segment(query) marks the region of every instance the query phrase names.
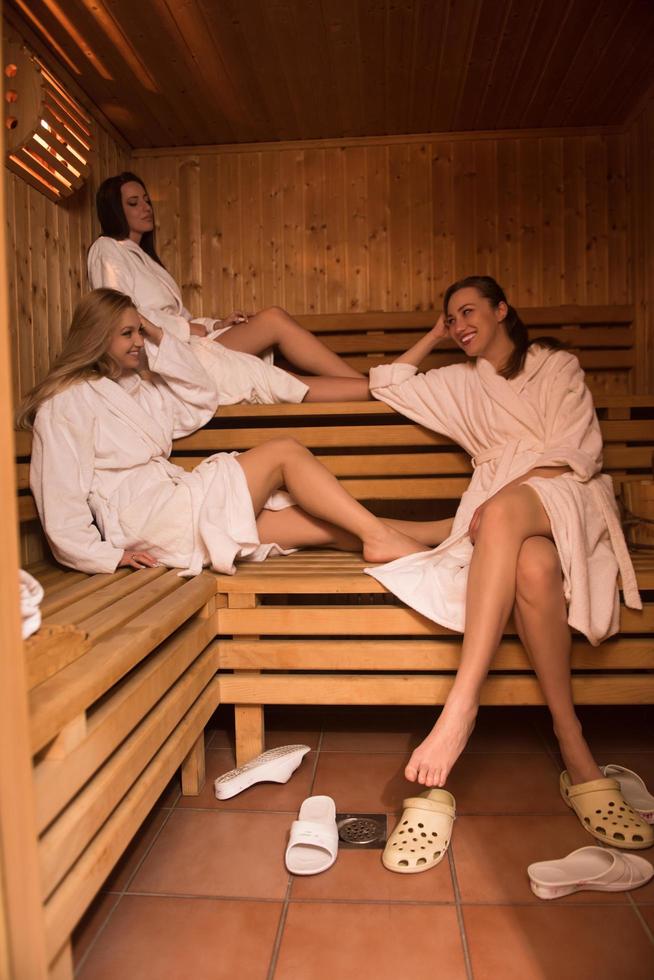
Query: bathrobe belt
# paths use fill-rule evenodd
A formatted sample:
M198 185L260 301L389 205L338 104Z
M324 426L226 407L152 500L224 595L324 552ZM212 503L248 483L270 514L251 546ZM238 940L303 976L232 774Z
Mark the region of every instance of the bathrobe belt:
M610 506L606 495L602 490L599 480L594 477L587 482L604 520L612 548L616 558L621 576L624 601L628 607L640 609L642 606L635 573L618 516L614 508ZM472 458L472 464L475 469L488 462L499 459L499 463L489 490L489 495L499 491L508 481L508 477L516 452L529 452L544 453L544 444L523 444L519 439L508 443L491 447Z

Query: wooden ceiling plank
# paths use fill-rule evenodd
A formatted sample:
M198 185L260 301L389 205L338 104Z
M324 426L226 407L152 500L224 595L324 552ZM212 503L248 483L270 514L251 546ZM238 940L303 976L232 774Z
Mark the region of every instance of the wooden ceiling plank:
M115 5L116 13L115 20L120 30L141 54L141 59L159 89L159 113L170 113L178 122L178 134L177 145L191 145L197 141L198 134L203 133L203 139L211 139L211 131L208 125L207 114L201 101L198 97L198 74L196 66L190 57L168 8L163 0L141 0L140 3L122 3ZM143 56L143 52L149 52L148 60Z
M520 126L520 121L533 92L545 70L550 50L557 41L560 21L564 18L569 0L543 0L537 13L533 18L533 28L518 69L514 73L511 88L497 118L497 126L510 128Z
M474 119L479 105L479 97L491 77L497 50L500 43L508 5L507 0L482 0L479 11L476 29L472 35L472 40L463 87L453 122L453 128L470 128L470 121Z
M386 0L358 0L362 74L363 105L364 117L367 121L368 132L382 134L387 133L385 104L386 96L383 80L386 76L386 59L387 55L385 39L386 27Z
M473 128L496 129L513 82L527 49L537 11L531 5L519 0L510 0L494 64L486 85L485 91L480 94L480 103Z
M431 128L437 131L448 131L452 129L459 96L464 82L469 47L473 37L478 12L479 0L461 0L456 4L450 5L444 45L444 56L436 93L436 101L432 107Z
M410 83L414 52L414 23L416 3L409 0L403 2L391 3L387 6L387 14L385 36L385 65L386 69L384 78L386 113L386 132L407 132L409 127Z
M201 0L205 16L216 37L231 36L233 41L223 52L226 68L239 79L252 104L260 103L259 114L269 122L257 135L256 141L292 138L299 130L292 94L289 88L285 66L282 61L266 15L266 4L260 0L251 0L247 3L240 3L236 0L225 0L219 4L211 0Z
M326 31L325 41L331 66L342 134L345 136L362 134L366 129L363 105L363 89L361 49L358 10L357 4L347 0L321 0Z
M524 110L521 125L538 127L550 107L555 93L564 77L580 43L584 33L597 5L597 0L572 0L561 13L558 32L554 38L547 59L544 63L540 78L533 85L529 101Z
M623 4L618 4L613 0L601 0L595 5L594 14L588 19L585 31L558 87L552 94L552 100L542 119L542 124L548 126L555 113L557 118L567 121L571 111L583 88L587 77L602 55L614 34L625 9Z
M234 50L233 32L221 35L218 41L205 15L202 6L193 0L189 0L185 3L172 3L168 0L154 0L154 4L170 21L178 35L180 49L185 49L188 63L194 66L194 78L197 89L195 96L197 101L201 102L204 111L217 129L231 135L231 139L249 137L257 131L257 127L247 125L252 115L252 106L247 106L242 96L243 89L235 80L225 64L224 52Z
M320 136L339 132L338 115L338 106L333 96L335 86L330 63L326 55L324 40L324 26L319 0L304 0L299 4L286 0L266 0L264 7L268 23L268 35L274 38L279 57L276 76L283 69L294 106L298 129L295 135Z
M614 120L619 123L624 123L642 99L653 83L652 72L652 50L654 46L654 6L645 0L646 16L640 23L640 31L634 32L632 48L625 54L623 63L612 66L611 75L615 84L606 87L603 96L598 100L597 110L600 117Z
M415 27L409 101L408 130L413 133L421 133L428 132L430 128L431 108L435 89L442 65L448 8L446 4L422 0L418 5Z

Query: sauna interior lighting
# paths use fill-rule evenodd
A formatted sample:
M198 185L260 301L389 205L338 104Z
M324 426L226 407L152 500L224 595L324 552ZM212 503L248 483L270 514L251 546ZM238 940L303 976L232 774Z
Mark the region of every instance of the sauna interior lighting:
M65 199L81 186L89 173L92 144L91 120L76 100L72 98L44 65L16 38L9 38L5 47L4 69L5 95L6 163L8 168L55 202Z

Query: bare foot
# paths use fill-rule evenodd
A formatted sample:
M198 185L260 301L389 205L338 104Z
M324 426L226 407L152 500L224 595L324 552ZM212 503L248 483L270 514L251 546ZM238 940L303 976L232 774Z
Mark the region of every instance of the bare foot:
M568 730L555 730L564 765L573 785L603 778L603 776L581 731L581 727L577 725Z
M476 709L463 710L459 709L449 709L445 707L433 729L419 746L414 751L405 769L405 777L410 781L415 781L426 786L443 786L452 768L466 745L474 726L476 718Z
M363 555L366 561L378 563L383 562L388 562L400 557L425 551L425 545L419 542L397 530L382 524L383 530L376 538L369 538L363 541Z

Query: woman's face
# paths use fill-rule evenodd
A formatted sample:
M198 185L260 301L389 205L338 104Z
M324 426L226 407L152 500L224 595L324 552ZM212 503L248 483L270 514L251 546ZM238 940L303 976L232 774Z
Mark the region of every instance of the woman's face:
M128 374L138 369L141 365L141 355L144 345L143 333L139 313L131 307L124 311L114 329L108 349L108 353L114 359L121 369L123 374Z
M484 357L496 366L510 353L513 347L503 323L508 311L506 303L501 302L495 309L487 298L482 296L475 287L466 287L454 293L450 298L445 316L450 335L457 345L470 357Z
M138 243L144 233L152 231L154 227L153 211L150 199L143 185L135 181L129 181L121 186L121 197L123 209L129 229L129 237Z

